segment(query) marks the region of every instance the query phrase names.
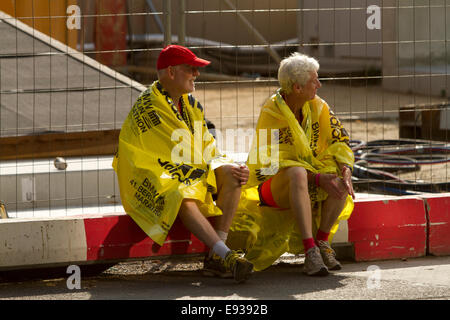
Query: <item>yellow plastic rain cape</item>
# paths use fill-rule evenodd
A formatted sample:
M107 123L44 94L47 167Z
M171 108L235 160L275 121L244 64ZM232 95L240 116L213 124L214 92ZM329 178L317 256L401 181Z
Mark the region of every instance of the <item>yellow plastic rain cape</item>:
M256 131L248 157L247 164L250 170L250 176L246 188L242 191L241 200L230 230L229 245L234 248L242 248L247 251L246 258L253 262L256 271L262 270L268 267L285 252L296 254L304 252L301 235L294 219L294 215L288 210L280 210L265 206L260 206L257 186L275 174L282 168L300 166L314 173L334 173L341 175L337 162L348 165L353 169L354 155L348 144L349 140L348 135L325 101L317 96L312 100L307 102L302 108L303 120L300 126L294 115L283 99L279 90L264 104L257 124ZM327 198L327 194L323 189L310 185L309 191L313 213L313 232L316 232L320 223L321 202ZM337 230L339 221L349 218L353 209L353 200L349 195L343 210L330 233L330 242Z
M190 94L182 95L181 113L158 81L156 81L140 95L123 124L120 134L118 150L113 160L113 168L117 173L122 203L125 210L150 238L160 245L163 244L179 210L183 198L197 199L201 212L208 217L222 214L221 210L214 205L212 193L216 192L216 182L213 170L219 166L230 161L218 153L214 138L209 132L204 119L204 112L200 103Z

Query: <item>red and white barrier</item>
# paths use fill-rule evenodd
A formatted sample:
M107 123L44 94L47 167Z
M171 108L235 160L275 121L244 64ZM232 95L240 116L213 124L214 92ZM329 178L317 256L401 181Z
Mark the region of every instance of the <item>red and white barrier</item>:
M97 216L75 216L66 218L44 219L9 219L0 221L0 271L8 270L59 266L73 264L84 264L119 261L135 258L145 258L155 256L185 255L206 252L207 247L188 231L179 220L175 222L163 246L159 246L149 238L129 216L123 213Z
M106 215L90 215L45 219L8 219L0 220L0 270L23 269L39 267L112 262L157 256L186 255L207 252L207 247L195 237L177 220L172 228L164 245L160 246L153 242L134 222L130 217L123 213L114 213ZM428 254L439 255L450 254L450 222L449 205L450 193L420 197L390 197L356 200L354 212L348 221L342 222L332 242L352 244L354 249L354 257L356 261L363 261L418 257Z

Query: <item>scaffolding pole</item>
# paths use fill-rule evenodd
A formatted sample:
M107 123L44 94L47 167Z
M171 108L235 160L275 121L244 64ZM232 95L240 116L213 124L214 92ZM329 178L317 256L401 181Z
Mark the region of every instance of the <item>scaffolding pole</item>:
M266 45L265 49L269 54L277 63L281 63L281 59L277 52L271 48L269 43L268 42L253 26L243 14L237 11L236 7L228 0L223 0L224 2L231 10L235 10L237 15L250 32L254 34L260 43Z

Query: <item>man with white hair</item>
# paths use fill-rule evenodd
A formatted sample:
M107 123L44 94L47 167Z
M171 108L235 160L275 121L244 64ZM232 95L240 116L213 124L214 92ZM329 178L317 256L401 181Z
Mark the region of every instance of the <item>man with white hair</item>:
M199 68L208 65L209 61L199 58L187 48L176 45L169 45L160 52L157 62L158 80L142 93L134 105L123 125L120 134L118 151L114 159L113 166L118 176L122 203L125 210L150 238L162 246L177 216L195 236L209 247L210 251L205 260L203 273L223 277L232 276L238 282L244 282L250 277L253 266L242 254L229 249L225 243L230 225L240 197L241 187L248 179L249 171L246 166L233 164L219 153L215 146L214 138L209 132L205 122L203 106L190 94L195 90L195 80L200 75ZM216 217L214 226L209 222L208 217ZM182 156L175 151L182 145ZM213 195L217 195L217 202L213 202Z
M252 145L247 163L250 170L250 176L246 188L257 188L259 197L258 208L252 209L245 197L250 201L252 192L244 191L243 197L246 208L239 208L231 230L240 231L247 229L252 236L247 243L247 257L254 265L256 270L261 270L267 267L284 252L305 253L304 272L309 275L327 275L330 270L341 270L341 264L335 259L335 253L329 244L330 233L335 233L339 220L348 218L353 208L354 193L351 180L354 156L349 144L349 136L326 102L316 95L317 91L321 86L318 76L319 64L316 59L300 53L295 53L281 61L278 73L280 88L266 102L261 111L256 130L255 140ZM261 138L269 129L278 131L276 136L270 143ZM277 159L276 163L261 160L266 153Z

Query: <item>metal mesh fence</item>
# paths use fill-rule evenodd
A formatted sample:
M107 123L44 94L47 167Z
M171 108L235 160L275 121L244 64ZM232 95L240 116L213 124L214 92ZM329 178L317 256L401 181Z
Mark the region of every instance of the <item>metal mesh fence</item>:
M283 0L96 0L15 0L0 4L0 157L0 196L10 217L33 217L122 211L118 186L111 164L121 125L139 94L156 79L156 60L159 52L167 43L182 44L212 63L201 71L194 94L205 108L206 117L224 137L220 149L242 159L248 150L262 104L278 88L277 71L281 59L297 51L316 57L320 63L319 75L322 87L317 94L327 101L350 135L357 160L354 173L354 185L361 197L372 193L395 195L448 191L448 131L450 126L448 66L449 4L447 0L375 0L343 1Z

